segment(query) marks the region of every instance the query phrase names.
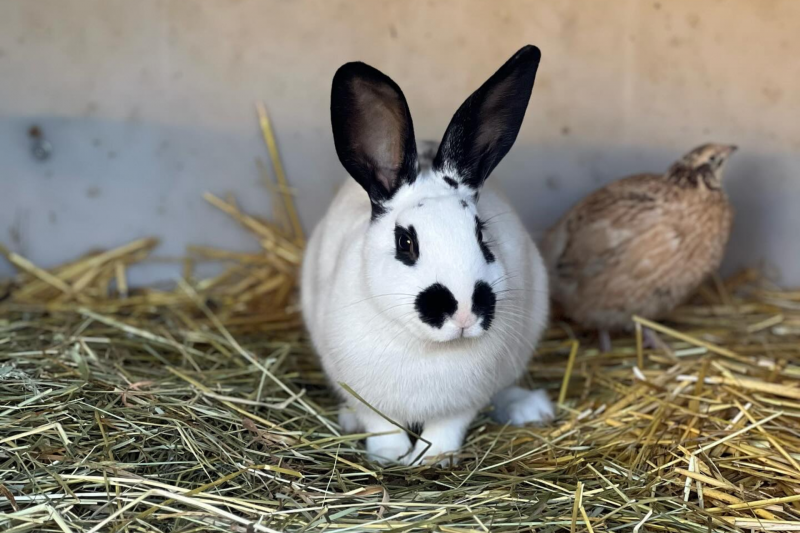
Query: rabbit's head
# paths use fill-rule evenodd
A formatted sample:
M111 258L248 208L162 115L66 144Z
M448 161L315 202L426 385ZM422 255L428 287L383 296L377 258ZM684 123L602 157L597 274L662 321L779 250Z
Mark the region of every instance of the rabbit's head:
M404 95L398 85L383 73L363 63L348 63L338 70L332 84L331 116L336 150L344 168L367 191L372 207L372 218L365 235L363 281L377 310L404 324L403 330L423 339L444 342L464 337L478 337L493 328L496 301L503 295L506 277L515 265L506 265L493 249L493 242L503 239L502 229L479 217L477 206L484 181L514 144L526 111L540 57L539 49L528 45L519 51L461 105L448 127L430 166L419 164L412 120Z

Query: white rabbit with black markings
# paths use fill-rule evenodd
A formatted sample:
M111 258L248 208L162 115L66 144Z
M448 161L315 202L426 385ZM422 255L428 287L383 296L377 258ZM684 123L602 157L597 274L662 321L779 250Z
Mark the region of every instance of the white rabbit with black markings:
M528 104L541 54L534 45L522 48L456 111L432 162L420 169L412 121L404 95L398 85L381 72L363 63L347 63L336 72L332 85L331 118L337 155L350 176L310 238L302 270L302 309L311 338L332 386L345 402L340 420L344 430L381 434L366 438L369 457L380 462L427 462L457 452L476 413L494 399L496 416L515 425L552 419L553 407L544 391L529 391L513 386L525 371L549 315L546 271L536 247L508 202L491 189L483 189L484 181L514 144ZM422 438L412 450L409 436L389 420L405 425L422 423ZM339 384L345 384L365 400L357 399Z

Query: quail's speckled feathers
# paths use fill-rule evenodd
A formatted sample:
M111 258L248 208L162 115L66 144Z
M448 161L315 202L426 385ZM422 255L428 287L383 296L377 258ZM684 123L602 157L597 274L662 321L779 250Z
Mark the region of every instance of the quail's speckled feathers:
M732 146L709 144L694 149L678 161L663 175L643 174L620 179L595 192L573 207L545 236L542 251L550 273L553 296L569 317L587 327L608 331L632 326L631 315L655 319L661 318L688 297L708 275L719 267L731 228L732 210L721 187L721 176L728 157L736 148Z

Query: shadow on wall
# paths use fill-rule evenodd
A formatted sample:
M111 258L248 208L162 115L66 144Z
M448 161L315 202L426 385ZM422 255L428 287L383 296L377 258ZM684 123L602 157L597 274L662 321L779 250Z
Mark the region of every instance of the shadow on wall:
M3 162L0 201L0 242L47 268L95 248L108 248L148 235L162 238L158 256L180 257L190 243L239 250L256 250L257 243L227 217L205 203L203 193L234 194L244 211L267 216L272 202L254 160L267 158L255 121L249 133L181 128L163 124L78 118L19 117L0 120L0 158ZM532 147L518 142L490 179L504 190L535 237L581 197L618 177L643 172L662 172L682 154L644 147L614 148L574 144L565 139L562 144ZM783 154L752 154L743 145L726 170L725 185L737 213L724 271L758 265L769 256L790 283L800 282L800 266L785 243L794 241L800 222L791 190L793 169L800 169L800 156ZM306 229L310 229L321 216L345 174L335 155L330 133L313 130L280 143L289 179L298 192L298 207ZM178 264L157 264L132 273L132 284L172 279L181 272ZM39 126L40 139L52 145L50 156L40 160L33 155L34 141L29 134L32 125ZM1 263L1 276L12 273L10 265ZM779 206L768 202L775 198L785 199Z

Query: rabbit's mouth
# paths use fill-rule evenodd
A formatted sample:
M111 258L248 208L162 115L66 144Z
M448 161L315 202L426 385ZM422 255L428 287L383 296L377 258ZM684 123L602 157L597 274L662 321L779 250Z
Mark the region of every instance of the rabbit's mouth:
M441 329L433 330L428 330L426 337L435 342L441 344L449 344L454 343L469 342L484 336L487 331L478 325L468 328L460 328L456 326L445 325Z
M459 301L448 288L440 283L433 284L418 294L415 301L415 308L421 322L428 326L428 335L438 342L445 342L465 338L476 338L481 336L490 329L495 315L496 296L490 285L482 280L475 284L471 297L465 301Z

